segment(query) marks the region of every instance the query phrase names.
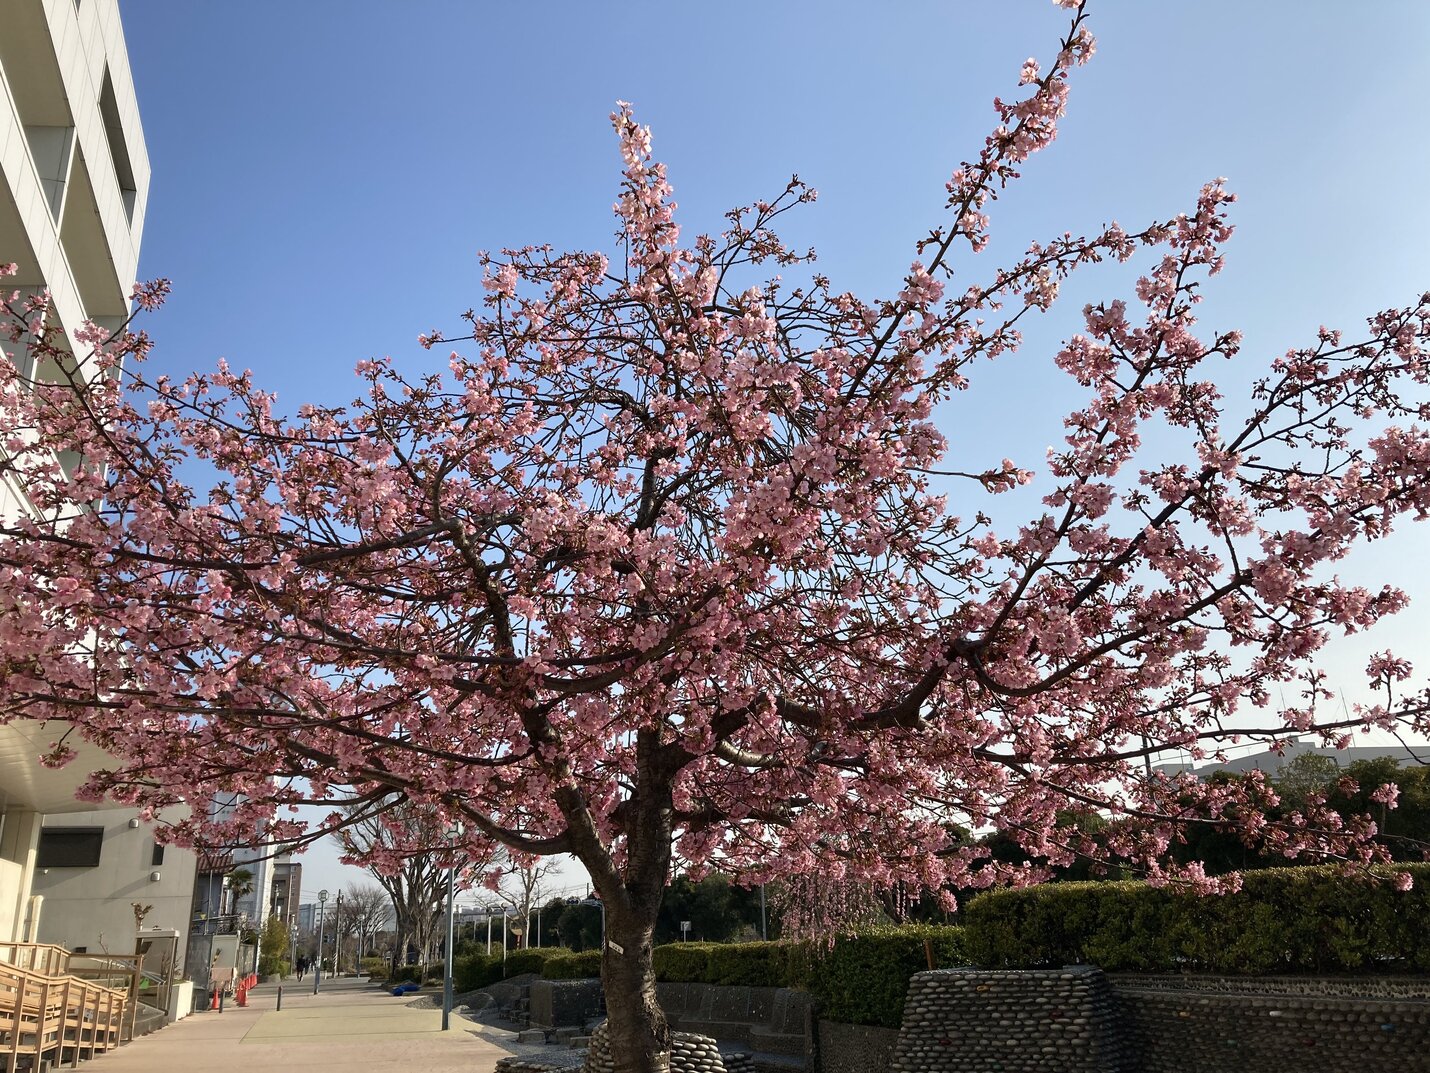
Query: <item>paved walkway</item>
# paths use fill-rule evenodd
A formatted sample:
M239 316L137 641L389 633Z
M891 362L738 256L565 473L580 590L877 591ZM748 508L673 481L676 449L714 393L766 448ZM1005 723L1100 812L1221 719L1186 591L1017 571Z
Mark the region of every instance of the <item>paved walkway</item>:
M306 985L290 980L284 985L283 1010L276 1011L277 984L262 985L250 992L247 1009L228 1004L223 1012L201 1012L81 1065L90 1073L207 1073L215 1069L292 1070L310 1073L490 1073L498 1059L512 1053L494 1044L477 1025L453 1013L449 1031L440 1031L441 1010L407 1008L406 1001L374 988L365 980L324 981L320 996L311 995L311 977Z

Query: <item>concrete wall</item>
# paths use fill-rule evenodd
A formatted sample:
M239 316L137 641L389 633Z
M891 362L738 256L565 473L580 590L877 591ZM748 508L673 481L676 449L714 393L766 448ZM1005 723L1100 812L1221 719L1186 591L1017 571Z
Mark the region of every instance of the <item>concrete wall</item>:
M63 944L69 948L84 947L90 952L133 952L136 934L132 903L154 906L143 922L146 928L156 927L180 931L182 951L190 925L197 858L191 851L166 846L162 865L151 864L155 839L151 824L129 825L138 814L130 810L104 810L45 818L45 827L100 827L105 831L98 866L36 869L32 889L45 897L39 928L39 941Z
M544 1028L567 1027L582 1027L600 1015L603 1008L601 984L597 979L563 980L533 979L529 986L528 1000L532 1026ZM501 995L494 986L485 990L491 992L499 1005L504 1003Z
M0 885L0 941L23 941L30 900L35 848L41 819L35 812L11 807L0 814Z
M673 1028L747 1046L756 1051L803 1057L812 1049L809 1019L810 997L806 992L786 988L725 986L696 983L658 983L657 988L659 1000Z

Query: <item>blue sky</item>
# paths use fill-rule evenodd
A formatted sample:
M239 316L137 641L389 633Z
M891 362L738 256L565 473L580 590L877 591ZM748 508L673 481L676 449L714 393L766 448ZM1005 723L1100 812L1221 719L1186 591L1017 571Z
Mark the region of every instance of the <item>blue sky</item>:
M788 230L797 245L815 244L835 285L875 297L897 289L919 235L937 222L947 173L977 151L993 120L991 97L1013 94L1021 61L1050 57L1067 18L1047 0L673 4L405 2L120 0L153 173L140 274L173 278L174 298L150 323L158 369L180 375L227 357L291 405L349 398L352 364L377 353L418 359L415 337L479 302L477 250L532 243L610 249L620 159L606 118L617 98L632 101L670 169L686 235L718 227L724 208L775 193L796 170L822 194ZM1430 6L1418 0L1349 4L1317 0L1093 0L1098 56L1076 74L1060 140L1025 166L1026 179L995 207L993 248L969 267L980 277L1033 241L1118 220L1131 229L1190 208L1202 183L1221 175L1240 196L1228 268L1210 288L1203 325L1244 330L1247 343L1227 382L1244 382L1260 362L1309 339L1319 323L1354 329L1366 315L1430 289L1430 147L1423 116L1430 52ZM1121 294L1115 273L1080 279L1011 361L978 370L967 402L945 415L953 447L970 469L1011 455L1024 465L1040 461L1069 402L1039 377L1058 338L1077 329L1083 302ZM1411 566L1395 577L1425 605L1394 632L1414 641L1430 621L1430 582ZM1418 563L1430 543L1423 531L1380 548L1375 562ZM312 853L313 887L344 882Z

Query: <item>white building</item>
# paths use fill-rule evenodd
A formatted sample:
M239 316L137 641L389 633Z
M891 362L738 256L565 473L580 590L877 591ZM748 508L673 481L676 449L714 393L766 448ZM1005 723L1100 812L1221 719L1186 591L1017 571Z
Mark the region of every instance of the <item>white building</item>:
M141 821L132 809L108 809L44 817L38 841L32 892L42 897L37 936L39 942L59 943L77 952L133 953L136 930L135 905L145 909L142 928L188 933L194 894L196 856L190 851L157 843L152 826Z
M20 273L5 288L52 295L48 316L80 354L73 334L87 319L113 328L128 315L151 176L116 0L0 0L0 262L15 262ZM94 811L73 796L89 772L109 762L102 752L68 735L79 756L58 772L41 767L37 760L69 727L19 722L0 728L0 941L41 938L69 945L134 950L133 902L155 905L145 925L188 926L188 907L176 915L177 902L192 894L193 856L172 848L155 868L152 832L129 810ZM29 509L24 490L0 479L0 513L11 518ZM28 372L26 352L14 358ZM186 895L176 893L188 872Z

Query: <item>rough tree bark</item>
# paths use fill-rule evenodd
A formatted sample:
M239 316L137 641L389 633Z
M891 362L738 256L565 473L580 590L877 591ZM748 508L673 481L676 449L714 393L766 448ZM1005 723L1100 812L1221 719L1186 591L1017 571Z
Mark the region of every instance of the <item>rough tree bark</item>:
M673 782L678 767L672 765L672 749L662 747L657 732L643 731L637 735L634 792L627 803L636 818L627 847L624 869L618 871L603 847L588 860L579 852L605 905L605 938L602 962L602 982L607 1006L609 1041L617 1073L665 1073L670 1069L671 1030L657 997L653 958L654 935L663 891L669 877L674 829Z

